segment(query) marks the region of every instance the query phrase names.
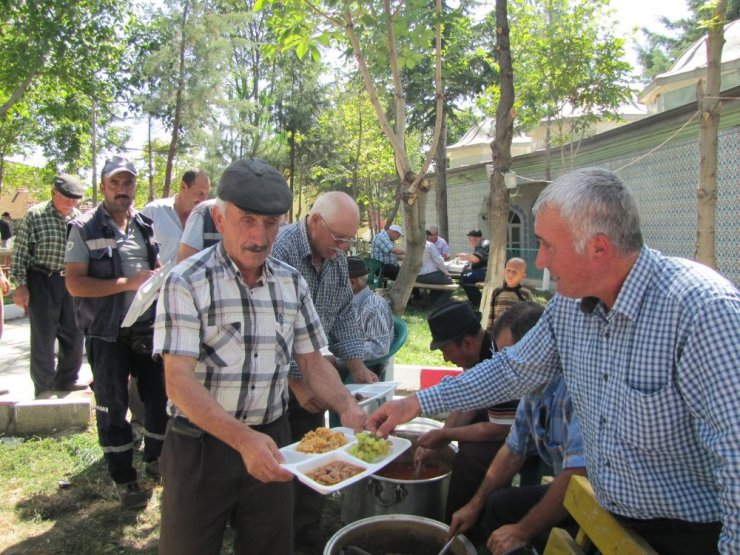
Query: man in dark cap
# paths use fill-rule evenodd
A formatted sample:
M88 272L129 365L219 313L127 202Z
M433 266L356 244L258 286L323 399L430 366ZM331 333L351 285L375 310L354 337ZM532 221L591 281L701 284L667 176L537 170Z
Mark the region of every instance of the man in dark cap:
M369 288L367 282L368 271L364 261L358 257L347 257L350 286L353 293L352 303L356 310L358 327L363 330L364 340L363 360L369 360L385 356L389 351L393 338L393 315L388 302Z
M484 476L490 462L503 443L514 420L517 405L517 401L510 401L485 409L466 411L450 411L443 428L428 432L419 439L415 459L422 460L428 455L430 449L440 449L452 441L458 441L458 451L454 459L450 484L446 505L446 522L450 521L452 514L470 499ZM473 311L468 303L451 301L432 311L427 318L432 337L430 350L441 350L444 360L459 366L466 370L491 357L494 351L509 345L503 343L503 337L493 337L481 326L479 313Z
M103 201L97 208L70 222L66 256L67 288L75 298L78 322L86 338L86 350L93 374L98 438L123 508L141 508L147 504L149 494L140 487L133 463L133 437L131 425L126 418L129 402L127 386L130 376L136 376L139 395L144 403L144 471L155 479L159 477L158 460L163 442L167 419L162 363L152 358L154 307L149 307L130 328L121 326L140 286L155 274L159 265L158 248L153 235L152 221L135 210L132 206L135 194L137 172L131 161L120 156L106 160L102 172L100 189Z
M218 197L213 215L223 240L183 261L169 273L160 297L155 328L155 353L163 355L168 394L175 408L162 459L164 485L159 554L219 553L227 522L234 533L234 553L272 554L292 552L293 510L293 475L279 464L285 461L278 448L291 443L287 416L289 363L294 360L317 401L336 410L345 426L361 429L366 417L329 362L318 351L327 343L306 282L295 269L269 255L285 213L289 210L293 197L282 175L262 160L252 159L233 162L222 174L217 191Z
M76 207L87 189L74 175L60 174L54 178L50 200L31 207L23 217L13 247L11 275L17 286L13 296L14 303L23 309L29 315L31 334L30 342L31 350L30 372L36 398L49 398L60 392L87 389L87 384L76 384L82 360L82 335L76 320L73 302L65 286L64 263L67 223L81 214ZM55 342L59 341L58 358L55 357Z
M459 253L456 258L466 261L469 265L461 275L460 282L473 308L479 310L482 296L481 291L477 288L476 283L484 281L486 275L489 252L490 242L483 239L481 230L477 229L473 229L467 233L467 237L470 244L474 249L472 254L466 253Z
M273 248L273 256L297 269L308 284L311 297L329 341L329 348L333 355L341 359L351 374L355 383L377 382L379 377L363 364L364 337L357 323L357 317L352 301L353 296L349 284L346 255L360 224L359 210L355 201L344 192L332 191L319 196L315 201L307 217L281 229ZM300 483L296 483L295 534L298 550L313 550L323 542L320 525L324 496ZM306 388L297 367L294 363L291 367L291 387L290 422L293 441L297 441L306 433L324 424L325 408L312 402L311 391Z
M5 211L0 219L0 243L3 248L7 247L9 240L13 237L12 221L11 216L9 212Z

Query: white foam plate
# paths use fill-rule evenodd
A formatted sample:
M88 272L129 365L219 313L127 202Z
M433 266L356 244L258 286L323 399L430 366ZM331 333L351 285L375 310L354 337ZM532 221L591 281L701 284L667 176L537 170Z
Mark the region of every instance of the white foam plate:
M358 402L358 405L362 407L371 403L382 399L387 401L386 397L393 393L400 384L400 382L392 382L380 382L369 384L347 384L346 386L353 395L358 394L366 398Z
M157 298L165 278L169 271L171 263L167 262L153 275L142 284L138 289L123 321L120 327L129 327L133 325L147 310Z
M328 494L339 490L375 473L399 456L411 446L411 441L406 439L393 436L387 438L391 443L390 451L387 456L370 464L347 453L350 446L356 443L352 430L344 427L332 428L334 432L341 431L349 439L347 444L332 451L320 454L310 454L302 453L296 450L298 442L280 449L286 461L281 465L292 473L303 483L322 494ZM308 477L306 473L326 464L338 460L364 468L364 471L332 486L328 486L317 482Z

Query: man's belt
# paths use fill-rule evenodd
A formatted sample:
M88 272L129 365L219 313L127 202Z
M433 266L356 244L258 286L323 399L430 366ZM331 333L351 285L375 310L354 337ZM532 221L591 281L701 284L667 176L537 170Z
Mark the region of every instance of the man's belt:
M28 270L34 272L46 275L47 277L56 276L65 276L65 269L57 270L52 270L41 266L33 265Z

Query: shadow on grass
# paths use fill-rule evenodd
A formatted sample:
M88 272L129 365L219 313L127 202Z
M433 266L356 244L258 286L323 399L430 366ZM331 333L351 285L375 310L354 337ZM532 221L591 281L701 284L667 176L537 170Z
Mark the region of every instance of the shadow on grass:
M16 518L25 523L55 522L53 527L38 535L29 537L2 551L3 555L25 555L31 553L36 555L59 554L92 555L122 553L156 554L159 534L159 495L161 488L156 488L147 508L139 510L126 510L121 507L104 460L100 458L70 478L52 493L35 494L18 501L15 506ZM155 483L141 479L142 486L148 489L154 488Z

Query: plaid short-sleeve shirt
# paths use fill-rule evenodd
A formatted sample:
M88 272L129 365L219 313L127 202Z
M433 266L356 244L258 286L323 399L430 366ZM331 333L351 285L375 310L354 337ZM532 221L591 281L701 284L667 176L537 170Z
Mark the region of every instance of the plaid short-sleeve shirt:
M266 260L262 277L252 289L245 285L239 272L224 250L222 242L188 259L174 268L167 277L159 299L154 331L154 353L190 356L196 359L195 374L222 407L246 424L257 425L273 422L285 412L288 400L287 380L292 353L304 354L316 351L326 345L326 338L310 297L306 282L294 268L272 258Z

